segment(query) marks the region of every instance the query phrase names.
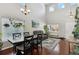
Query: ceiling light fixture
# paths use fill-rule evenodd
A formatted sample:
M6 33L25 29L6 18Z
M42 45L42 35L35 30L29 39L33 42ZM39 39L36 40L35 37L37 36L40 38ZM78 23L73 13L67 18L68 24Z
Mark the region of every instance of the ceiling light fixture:
M73 14L73 13L70 9L70 15L72 18Z
M74 13L73 8L77 6L79 6L75 3L70 3L70 5L69 9L70 7L69 11L69 15L70 17L74 17Z
M26 15L30 13L30 10L28 9L26 3L24 7L25 8L21 8L21 12L25 14L23 15Z
M70 10L69 11L70 15L69 13L70 17L71 17L75 16L73 15L73 11L71 9L72 7L70 5Z

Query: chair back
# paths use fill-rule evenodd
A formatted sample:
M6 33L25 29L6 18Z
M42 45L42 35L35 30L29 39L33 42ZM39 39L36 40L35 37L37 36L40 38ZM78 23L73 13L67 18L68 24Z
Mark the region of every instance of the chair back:
M41 30L36 30L38 31L33 31L34 36L35 35L39 34L43 34L43 31Z
M37 36L39 40L42 40L42 34L38 34Z
M30 35L29 32L24 32L24 37L26 37Z
M30 49L33 38L33 35L25 37L24 38L24 48L26 51L27 47L29 47Z
M42 36L43 38L42 34L38 34L37 36L38 40L38 43L41 43L42 41Z
M42 34L38 34L37 36L33 38L33 45L37 45L41 43L42 41Z

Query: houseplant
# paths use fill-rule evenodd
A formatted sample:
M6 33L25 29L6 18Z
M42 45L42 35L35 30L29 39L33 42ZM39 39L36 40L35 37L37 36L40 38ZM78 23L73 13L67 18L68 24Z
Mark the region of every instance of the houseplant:
M21 28L19 27L23 26L22 23L14 23L13 27L17 28Z
M74 29L72 33L73 34L75 39L79 39L79 7L76 8L76 13L75 17L76 21L75 20L76 23L74 27Z
M74 27L74 29L72 33L73 34L75 39L79 40L79 7L76 8L76 13L75 17L76 21L75 20L76 23ZM79 45L78 47L79 43L75 43L75 47L76 47L74 50L75 55L76 54L79 54Z
M47 35L49 34L49 29L47 25L44 25L44 30Z

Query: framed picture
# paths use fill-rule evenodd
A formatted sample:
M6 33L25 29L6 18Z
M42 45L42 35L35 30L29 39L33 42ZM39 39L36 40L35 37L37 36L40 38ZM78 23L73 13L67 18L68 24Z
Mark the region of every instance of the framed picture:
M39 23L34 21L33 19L32 22L32 27L37 28L39 25Z
M20 40L21 38L21 33L13 33L13 40Z

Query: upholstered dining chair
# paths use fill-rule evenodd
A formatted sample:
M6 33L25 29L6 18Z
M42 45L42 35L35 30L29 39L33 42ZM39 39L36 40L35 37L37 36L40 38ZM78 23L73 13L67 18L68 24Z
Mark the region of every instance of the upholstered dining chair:
M42 32L44 31L40 30L35 30L37 31L33 31L34 36L35 35L42 34L43 40L48 39L48 35Z
M35 51L36 49L37 54L39 54L39 47L41 47L41 52L42 50L42 34L38 34L37 36L36 34L34 38L33 36L33 45L32 46Z
M24 37L26 37L30 35L29 32L24 32Z

